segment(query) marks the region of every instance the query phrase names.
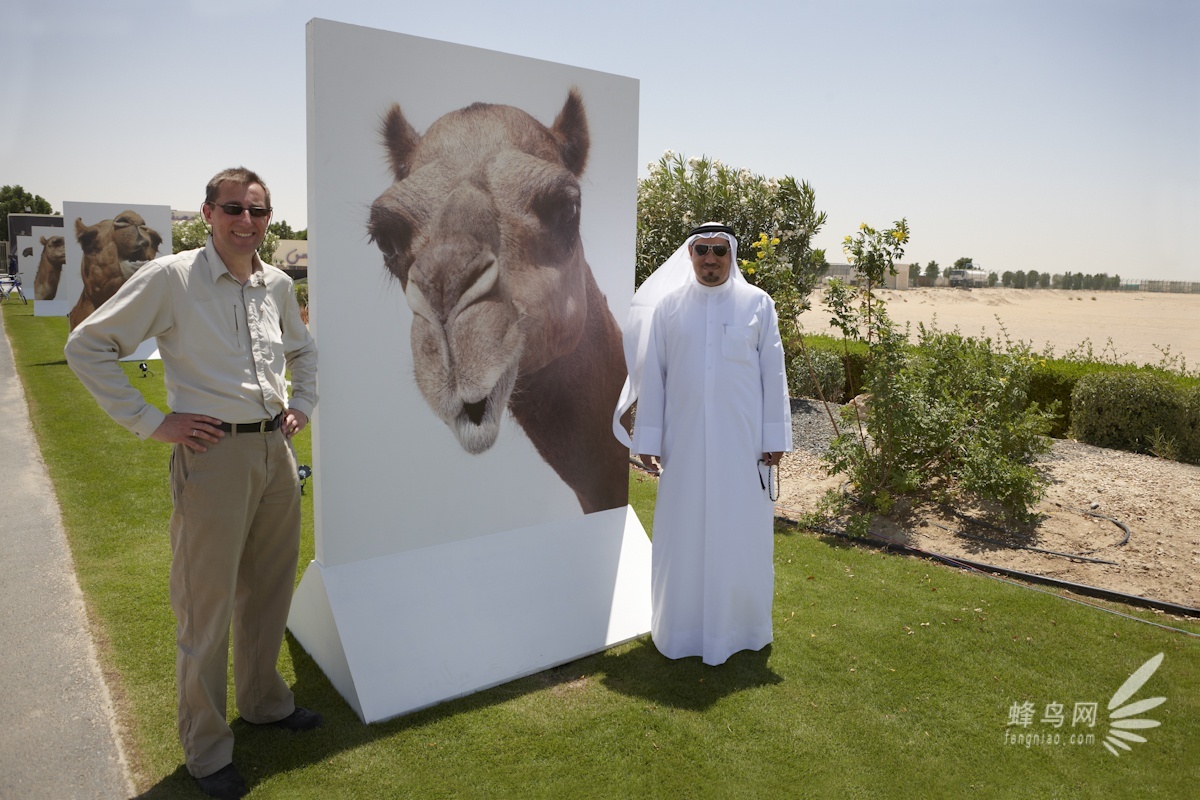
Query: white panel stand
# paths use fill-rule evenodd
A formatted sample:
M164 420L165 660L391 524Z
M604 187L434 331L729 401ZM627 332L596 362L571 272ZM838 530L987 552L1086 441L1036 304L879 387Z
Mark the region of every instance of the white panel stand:
M364 722L377 722L519 678L605 649L648 632L650 625L650 543L631 506L561 522L455 541L331 567L311 562L292 602L289 629Z

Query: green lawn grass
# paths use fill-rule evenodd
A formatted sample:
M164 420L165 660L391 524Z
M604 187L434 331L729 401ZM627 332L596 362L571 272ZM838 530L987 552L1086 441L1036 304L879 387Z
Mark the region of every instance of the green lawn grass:
M279 662L302 704L325 713L326 728L303 736L258 729L238 721L232 696L229 705L237 740L235 759L259 797L298 798L537 798L1014 797L1189 797L1200 779L1200 643L1197 639L1066 601L1056 596L782 526L776 532L775 643L761 653L739 653L721 668L706 668L695 658L672 662L657 654L649 638L389 722L364 726L290 637ZM108 677L117 700L137 783L149 798L200 796L183 768L174 729L173 620L167 602L167 446L134 438L103 415L64 364L65 319L33 317L28 307L4 304L5 321L45 459L51 474ZM1134 699L1165 695L1167 702L1144 715L1162 722L1118 759L1103 749L1108 700L1136 668L1161 651L1164 663ZM1093 744L1025 747L1004 742L1007 733L1094 734ZM653 511L654 481L633 475L630 500L648 529ZM126 368L152 401L165 406L161 375L143 378L133 363ZM1099 704L1095 728L1070 727L1075 702ZM1029 701L1038 713L1028 729L1008 725L1011 706ZM1068 721L1058 730L1039 720L1048 703L1064 704ZM312 558L311 493L307 494L301 569ZM1124 608L1139 618L1200 632L1196 623ZM308 464L310 439L302 433L296 449Z

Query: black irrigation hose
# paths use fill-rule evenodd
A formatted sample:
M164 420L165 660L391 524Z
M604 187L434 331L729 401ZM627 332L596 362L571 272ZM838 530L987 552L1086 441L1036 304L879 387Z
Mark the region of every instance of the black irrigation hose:
M1039 583L1071 591L1077 594L1159 610L1181 616L1200 618L1200 609L1158 600L1071 582L983 563L947 556L907 545L880 540L855 537L836 529L821 527L813 530L877 548L928 559L959 568L984 574L997 573L1031 583ZM1161 625L1134 617L1129 618L1135 620L1192 636L1200 636L1195 633ZM776 520L794 526L800 526L796 521L776 515Z
M1087 556L1056 551L1029 545L1013 544L956 530L936 522L930 522L930 524L943 529L958 536L1002 547L1021 549L1048 555L1068 558L1073 560L1110 565L1118 565L1114 561Z
M1030 583L1039 583L1070 591L1082 595L1154 609L1186 617L1200 618L1200 609L1168 602L1066 581L965 559L960 559L896 543L850 536L843 531L821 527L813 530L843 538L849 541L887 550L929 559L962 569L988 575L998 573ZM1125 524L1113 518L1087 511L1072 509L1088 515L1107 519L1123 529L1125 536L1116 546L1121 546L1129 540L1130 530ZM1191 636L1200 636L1195 633L1132 617L1127 618ZM775 514L775 521L799 528L798 521ZM631 457L629 462L645 470L641 462ZM1070 558L1081 558L1074 554L1053 553ZM1100 559L1083 559L1091 561Z
M1098 552L1099 547L1081 554L1068 553L1035 547L1030 545L1012 544L1002 541L954 530L944 525L931 522L932 524L956 535L1006 548L1015 548L1068 559L1117 566L1117 562L1109 560L1089 557L1087 554ZM1004 533L1012 532L989 522L965 514L942 504L937 504L942 509L964 521ZM1129 527L1117 519L1086 510L1066 508L1077 513L1109 520L1125 531L1122 540L1114 545L1105 545L1116 547L1126 544L1131 536ZM849 484L843 484L842 491L849 498L860 505L864 505L861 500L846 489ZM1061 508L1067 507L1055 503Z

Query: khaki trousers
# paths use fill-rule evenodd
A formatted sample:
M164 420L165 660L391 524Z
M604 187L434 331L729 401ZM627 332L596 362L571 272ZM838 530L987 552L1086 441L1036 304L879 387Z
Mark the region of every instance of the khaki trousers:
M296 460L289 441L280 430L269 433L230 433L202 454L176 444L171 459L171 487L174 509L170 524L172 555L169 596L177 622L178 733L190 775L206 777L233 761L233 733L226 721L227 671L230 628L232 621L236 701L241 717L252 723L267 723L286 717L295 709L293 695L276 668L295 582L300 534L299 480Z

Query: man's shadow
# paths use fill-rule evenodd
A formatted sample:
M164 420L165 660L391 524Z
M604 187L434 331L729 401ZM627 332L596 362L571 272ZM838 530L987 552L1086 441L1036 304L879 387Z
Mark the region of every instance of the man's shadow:
M327 723L321 729L298 734L250 724L239 718L230 723L235 736L234 760L251 788L275 775L325 761L341 752L409 731L415 731L443 719L508 702L515 698L594 675L609 690L667 707L700 711L737 692L781 683L783 679L768 666L771 645L757 652L745 651L733 654L725 664L715 667L704 665L698 657L670 660L660 654L646 635L639 640L489 689L382 722L363 724L307 653L290 634L286 638L296 678L293 688L298 704L322 712ZM183 765L138 796L138 800L203 796Z
M768 662L773 647L769 645L758 651L742 651L734 654L723 664L715 667L703 664L699 656L672 660L660 654L648 638L643 636L631 649L605 652L586 659L605 675L601 682L612 691L649 700L656 704L685 710L704 711L723 698L741 691L782 683L783 678L771 669Z

